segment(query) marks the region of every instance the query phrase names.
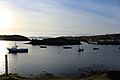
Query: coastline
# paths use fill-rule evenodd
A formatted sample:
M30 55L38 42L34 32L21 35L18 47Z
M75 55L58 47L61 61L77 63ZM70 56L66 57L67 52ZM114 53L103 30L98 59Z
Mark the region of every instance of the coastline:
M83 74L78 77L73 77L61 76L57 76L50 73L46 73L35 76L27 77L21 76L18 74L11 74L11 72L8 76L4 75L6 74L0 75L0 80L120 80L120 71L110 71L106 72L96 71L97 72L93 72L88 74Z
M49 37L39 37L40 38L42 39L38 39L38 37L28 37L20 35L0 35L0 40L15 41L29 41L31 42L26 44L39 45L79 45L81 44L80 41L86 42L90 44L106 45L120 45L120 33L116 34L107 34L99 35L85 36L61 36L53 38Z

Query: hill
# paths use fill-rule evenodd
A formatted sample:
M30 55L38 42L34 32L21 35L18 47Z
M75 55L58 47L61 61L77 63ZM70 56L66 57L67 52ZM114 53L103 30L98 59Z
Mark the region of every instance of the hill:
M30 39L24 36L18 35L0 35L0 40L4 40L13 41L30 41Z
M109 34L101 35L87 36L83 38L85 39L90 43L95 43L105 45L120 45L120 34L119 33L117 34Z
M38 45L79 45L80 43L80 41L78 40L68 39L64 37L59 37L55 38L49 38L41 40L32 39L30 43L27 44Z

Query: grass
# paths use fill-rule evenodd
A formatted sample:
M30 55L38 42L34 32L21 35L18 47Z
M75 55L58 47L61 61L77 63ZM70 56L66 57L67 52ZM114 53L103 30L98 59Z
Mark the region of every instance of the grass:
M120 80L120 71L110 71L108 72L96 72L89 74L85 74L78 77L72 77L60 76L56 76L52 74L48 73L44 74L42 74L32 77L24 77L17 74L9 74L8 76L4 75L6 74L0 75L0 80Z

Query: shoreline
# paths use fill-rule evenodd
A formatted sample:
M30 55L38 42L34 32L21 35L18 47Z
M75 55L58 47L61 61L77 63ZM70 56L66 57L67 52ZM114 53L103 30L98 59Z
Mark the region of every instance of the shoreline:
M62 36L51 38L53 37L31 37L31 40L30 37L28 37L20 35L0 35L0 40L13 41L29 41L31 42L27 44L38 45L72 45L76 44L79 45L80 43L80 41L86 42L90 44L106 45L120 45L120 33L116 33L118 34L108 34L98 35L84 36Z
M95 71L97 72L92 72L88 74L83 74L78 77L73 77L61 76L57 76L50 73L46 73L48 72L35 76L28 77L20 76L19 74L13 73L11 75L11 73L7 76L4 74L0 75L0 80L120 80L120 71L109 71L105 72L99 71Z

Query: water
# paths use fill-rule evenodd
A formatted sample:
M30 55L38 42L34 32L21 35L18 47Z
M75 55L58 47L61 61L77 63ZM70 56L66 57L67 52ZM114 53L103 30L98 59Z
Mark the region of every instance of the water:
M17 45L23 48L28 48L28 53L21 53L13 54L9 54L6 48L12 46L16 42L12 41L0 41L0 74L3 74L4 72L5 67L4 62L4 57L6 53L8 55L9 63L9 72L12 73L18 73L21 75L29 76L30 75L36 75L42 73L42 71L44 71L58 75L69 75L69 76L73 75L75 76L81 73L81 72L85 72L90 69L97 70L95 69L104 70L120 70L120 49L118 49L119 45L98 45L84 44L80 46L85 49L84 50L84 51L79 53L78 50L79 46L77 45L70 46L73 48L71 49L63 49L63 46L47 46L47 48L41 48L38 46L34 46L27 44L23 44L27 42L22 42L16 41ZM101 49L97 50L93 50L93 47L98 47Z

